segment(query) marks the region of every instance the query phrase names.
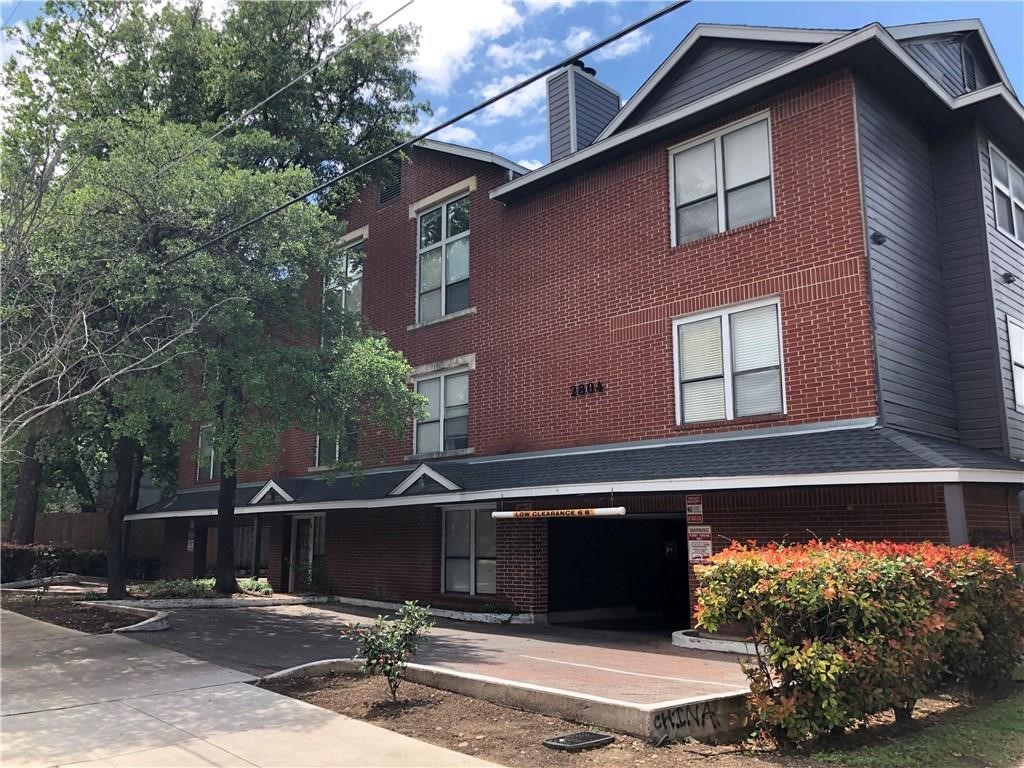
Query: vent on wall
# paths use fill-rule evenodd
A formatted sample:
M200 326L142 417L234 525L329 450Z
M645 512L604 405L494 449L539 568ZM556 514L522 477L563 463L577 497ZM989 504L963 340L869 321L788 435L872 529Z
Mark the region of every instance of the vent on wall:
M379 197L378 204L383 205L389 203L399 198L401 194L401 187L402 165L401 160L391 157L385 163L381 179L378 183Z
M962 43L963 75L964 87L965 91L972 91L977 89L977 78L975 60L973 55L967 48L966 43Z

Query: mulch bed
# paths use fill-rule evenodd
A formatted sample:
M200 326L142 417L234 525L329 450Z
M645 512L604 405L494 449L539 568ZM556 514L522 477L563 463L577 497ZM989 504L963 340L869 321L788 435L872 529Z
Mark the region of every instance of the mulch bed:
M543 739L587 730L584 726L556 718L509 708L457 694L408 682L402 683L397 704L390 701L383 679L343 674L262 684L266 688L351 717L361 719L417 739L514 768L608 768L631 766L654 766L662 768L766 768L770 766L809 767L815 763L795 757L782 758L774 753L756 754L744 751L740 746L712 746L701 744L676 744L660 748L631 736L616 734L616 742L606 747L574 754L552 750L541 745Z
M115 629L133 624L143 620L140 616L130 613L78 604L83 599L82 595L66 596L23 594L4 594L0 600L0 607L26 616L53 624L91 634L109 633Z

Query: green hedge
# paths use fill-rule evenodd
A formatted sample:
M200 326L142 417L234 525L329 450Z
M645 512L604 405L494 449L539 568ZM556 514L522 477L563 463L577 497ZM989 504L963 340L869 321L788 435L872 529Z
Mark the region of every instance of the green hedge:
M5 582L27 580L43 575L55 575L59 573L72 573L85 576L106 576L106 553L100 550L78 549L47 544L20 545L5 543L0 546L0 581ZM131 579L153 579L159 575L161 561L159 557L141 556L130 556L125 562L126 576Z
M711 630L736 621L749 629L758 648L757 662L744 667L751 681L750 711L762 731L780 741L794 741L838 730L892 707L899 719L908 718L917 698L953 680L986 686L1006 679L1024 654L1024 590L1010 560L997 553L978 548L880 542L833 541L769 547L734 544L699 568L697 624Z

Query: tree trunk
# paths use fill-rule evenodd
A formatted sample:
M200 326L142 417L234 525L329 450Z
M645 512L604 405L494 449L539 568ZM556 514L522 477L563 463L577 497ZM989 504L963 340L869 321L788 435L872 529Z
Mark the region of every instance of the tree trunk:
M133 500L136 496L135 487L138 481L137 468L141 461L142 450L137 441L127 437L122 437L117 440L114 458L116 477L115 493L108 515L107 556L107 598L119 599L127 596L124 572L123 528L125 515L133 510Z
M229 472L228 468L222 460L218 500L217 529L216 592L225 595L230 595L239 591L235 576L234 559L234 540L233 521L237 475L233 472Z
M19 467L19 472L10 526L7 539L13 544L31 544L34 540L36 518L39 502L42 473L42 465L37 456L37 447L40 435L34 430L28 437L23 450L23 457Z
M72 484L79 497L80 503L80 508L82 513L94 514L98 511L93 490L79 460L73 460L68 470Z

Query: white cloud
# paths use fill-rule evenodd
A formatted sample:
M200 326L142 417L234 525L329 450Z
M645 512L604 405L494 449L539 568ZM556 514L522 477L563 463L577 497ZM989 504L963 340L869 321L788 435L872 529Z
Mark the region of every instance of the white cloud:
M479 143L479 139L477 133L470 128L457 125L453 125L443 129L431 137L438 140L465 145L475 145Z
M498 38L516 28L523 19L512 0L420 0L388 22L384 28L391 28L400 24L414 24L420 27L420 45L413 62L413 68L420 77L423 87L433 93L446 94L457 79L471 68L475 51L490 41ZM373 12L379 18L392 11L399 4L389 2L386 7L381 0L375 0Z
M649 44L651 40L651 35L642 30L638 30L600 49L593 54L594 59L598 61L605 61L619 59L637 52Z
M544 165L545 163L539 160L531 159L523 159L516 161L519 165L523 166L531 170L538 168Z
M525 136L516 141L497 144L494 149L497 152L504 155L517 155L526 152L540 146L545 143L547 137L545 133L538 133Z
M493 104L480 114L479 121L482 125L492 125L506 118L521 118L531 113L537 113L538 109L546 100L545 80L541 79ZM485 99L491 98L525 79L528 75L507 75L495 80L480 88L479 95Z
M564 48L569 52L577 51L589 45L597 40L596 34L591 29L584 27L572 27L563 41Z
M507 46L499 44L492 44L487 50L487 57L490 63L500 69L521 68L539 61L551 52L554 48L554 43L546 38L534 38L529 40L517 41Z

